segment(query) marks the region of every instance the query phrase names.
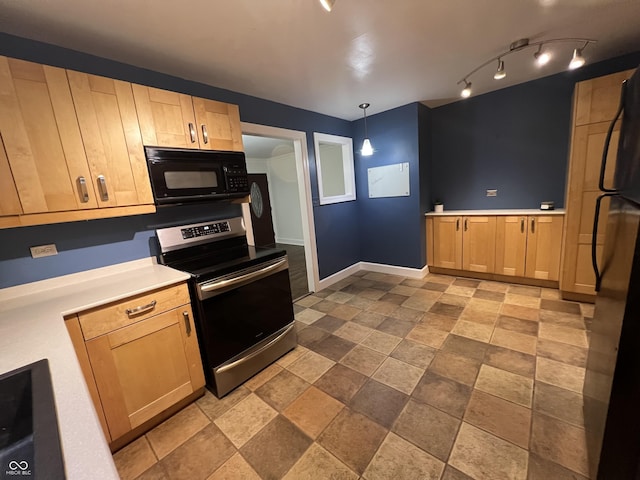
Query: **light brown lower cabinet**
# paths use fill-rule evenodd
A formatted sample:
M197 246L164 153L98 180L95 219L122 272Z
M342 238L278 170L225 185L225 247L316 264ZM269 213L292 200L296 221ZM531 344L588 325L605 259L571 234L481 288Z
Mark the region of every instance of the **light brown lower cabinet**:
M558 281L559 275L560 256L562 244L563 215L536 215L534 216L498 216L496 234L496 266L495 273L502 275L521 277L544 280Z
M67 318L66 322L93 400L109 444L121 446L120 440L133 432L144 433L142 429L160 415L183 400L202 391L205 383L193 319L186 285L182 284L141 295ZM101 322L119 327L94 336L98 330L94 325ZM174 298L180 305L167 305L166 298ZM123 317L113 322L116 315Z
M559 278L559 271L562 243L563 215L528 215L516 216L500 215L478 216L439 216L427 217L427 256L428 264L434 270L445 269L445 273L455 273L469 272L471 277L475 274L482 278L514 277L526 283L527 279L557 282Z

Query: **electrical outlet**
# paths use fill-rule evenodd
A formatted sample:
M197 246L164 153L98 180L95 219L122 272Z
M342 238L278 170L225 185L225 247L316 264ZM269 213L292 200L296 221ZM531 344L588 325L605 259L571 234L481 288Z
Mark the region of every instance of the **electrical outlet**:
M58 254L55 244L50 244L46 245L36 246L30 248L32 258L37 258L56 255Z
M496 197L497 195L497 189L487 189L486 192L486 196L489 197Z

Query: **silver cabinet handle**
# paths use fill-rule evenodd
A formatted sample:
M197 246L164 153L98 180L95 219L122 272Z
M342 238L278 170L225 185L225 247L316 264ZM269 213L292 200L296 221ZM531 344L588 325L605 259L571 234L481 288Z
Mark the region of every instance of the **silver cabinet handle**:
M129 317L141 314L153 309L156 305L157 301L153 300L148 304L125 310L126 313Z
M464 231L467 231L468 229L468 219L465 219L464 224Z
M535 232L535 218L532 218L531 221L531 233L534 234Z
M458 219L460 218L456 219L456 231L459 231L459 227L460 219Z
M524 233L525 219L523 218L521 218L521 233Z
M80 200L82 203L86 203L89 201L89 197L85 178L84 176L79 176L77 179L78 190L80 195Z
M98 186L101 198L101 200L106 201L110 200L109 199L108 191L105 178L102 174L97 177Z
M205 124L202 124L201 128L202 130L204 144L208 144L208 133L207 128Z
M196 142L196 131L193 123L189 123L188 125L190 134L191 142L194 143Z
M190 336L191 332L191 326L189 317L189 313L186 311L184 311L182 315L185 323L186 332L187 336Z

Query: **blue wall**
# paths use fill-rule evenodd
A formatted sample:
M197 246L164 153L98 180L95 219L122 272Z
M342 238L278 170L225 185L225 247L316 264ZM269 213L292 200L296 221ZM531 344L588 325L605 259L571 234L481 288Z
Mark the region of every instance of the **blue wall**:
M420 206L420 183L419 128L418 116L419 104L411 103L367 118L368 133L375 151L371 157L362 157L359 152L364 136L364 120L357 121L354 131L354 144L356 152L356 180L358 215L360 230L361 261L417 268L424 266L423 227L424 222ZM410 197L368 198L368 168L394 164L409 162L410 180Z
M429 136L432 146L432 166L430 170L431 200L442 200L447 209L539 208L541 201L554 201L557 207L564 206L565 187L570 137L573 89L576 82L637 66L640 62L640 52L585 67L576 71L566 72L442 106L431 111L431 131L421 130L421 136ZM486 197L486 189L498 189L498 197Z
M0 288L155 255L152 238L154 229L160 224L196 221L208 218L222 218L229 213L228 206L204 209L179 209L169 214L163 211L153 215L13 229L0 229ZM242 121L306 132L314 206L318 204L318 195L312 134L314 131L351 137L352 129L351 122L198 83L54 46L0 33L0 55L4 55L110 77L207 98L238 104ZM359 261L359 240L355 206L346 203L314 208L320 273L322 279ZM56 243L60 252L58 256L35 259L30 258L29 246Z

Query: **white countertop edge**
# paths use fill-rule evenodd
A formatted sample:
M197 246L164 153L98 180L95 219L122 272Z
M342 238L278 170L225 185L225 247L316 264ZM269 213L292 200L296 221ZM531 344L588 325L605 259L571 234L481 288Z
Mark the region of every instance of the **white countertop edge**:
M565 209L544 210L536 209L488 209L486 210L446 210L441 213L437 213L432 211L424 213L425 216L475 216L498 215L515 215L513 216L522 215L565 215Z

